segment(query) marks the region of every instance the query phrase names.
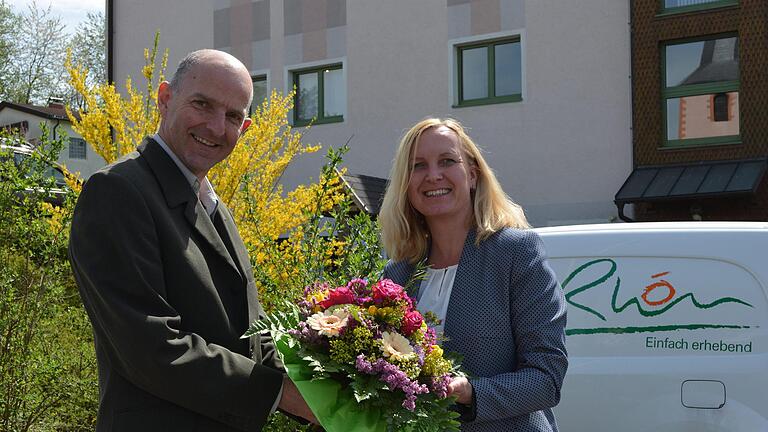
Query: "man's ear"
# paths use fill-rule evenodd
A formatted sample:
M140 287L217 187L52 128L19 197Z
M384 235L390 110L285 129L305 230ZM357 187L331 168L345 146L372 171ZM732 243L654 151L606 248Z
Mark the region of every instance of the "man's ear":
M248 128L252 123L252 119L247 117L244 120L243 125L242 125L240 130L240 134L243 134Z
M159 84L157 102L158 108L162 116L164 117L166 113L168 104L172 96L172 90L169 82L164 81Z

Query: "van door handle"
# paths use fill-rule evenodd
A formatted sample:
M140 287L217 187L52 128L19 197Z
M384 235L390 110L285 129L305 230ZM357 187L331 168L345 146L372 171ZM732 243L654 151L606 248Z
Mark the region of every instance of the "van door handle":
M715 380L687 380L682 382L681 391L681 399L682 405L688 408L699 409L720 409L725 405L726 399L726 389L723 382Z

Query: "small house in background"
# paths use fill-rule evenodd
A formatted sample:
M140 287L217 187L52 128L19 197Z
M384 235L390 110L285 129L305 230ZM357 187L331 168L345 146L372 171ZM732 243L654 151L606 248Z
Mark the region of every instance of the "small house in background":
M93 148L78 134L72 129L71 124L66 114L63 103L58 99L50 98L47 106L38 106L4 101L0 103L0 129L8 131L16 131L23 138L34 146L40 144L42 133L42 124L46 125L49 135L53 139L59 138L63 134L68 138L68 142L62 150L58 162L64 165L70 172L79 172L81 178L86 179L97 170L106 164L103 158L94 152Z
M387 179L365 175L355 174L345 174L341 176L346 190L350 193L353 202L357 209L366 213L375 218L378 216L388 181Z

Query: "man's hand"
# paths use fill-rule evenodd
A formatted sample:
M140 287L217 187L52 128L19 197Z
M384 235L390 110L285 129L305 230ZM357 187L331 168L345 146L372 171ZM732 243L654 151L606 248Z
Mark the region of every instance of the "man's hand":
M283 376L283 388L281 398L277 408L293 415L304 418L314 424L318 424L317 419L309 408L294 384L287 376Z
M467 405L471 404L473 391L473 387L465 377L457 377L452 379L448 386L448 396L457 396L457 403Z

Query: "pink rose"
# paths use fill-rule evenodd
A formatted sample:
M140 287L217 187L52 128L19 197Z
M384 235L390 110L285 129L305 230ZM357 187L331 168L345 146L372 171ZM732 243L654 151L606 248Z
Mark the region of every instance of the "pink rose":
M414 332L420 328L423 322L423 318L419 312L415 310L413 310L405 313L401 326L401 331L404 335L409 336Z
M388 279L383 279L375 284L372 289L372 295L375 302L379 304L383 302L396 302L401 299L408 298L408 297L401 286Z
M354 294L349 288L345 286L346 287L338 287L330 291L327 299L318 303L324 310L334 305L343 304L350 304L354 303Z

